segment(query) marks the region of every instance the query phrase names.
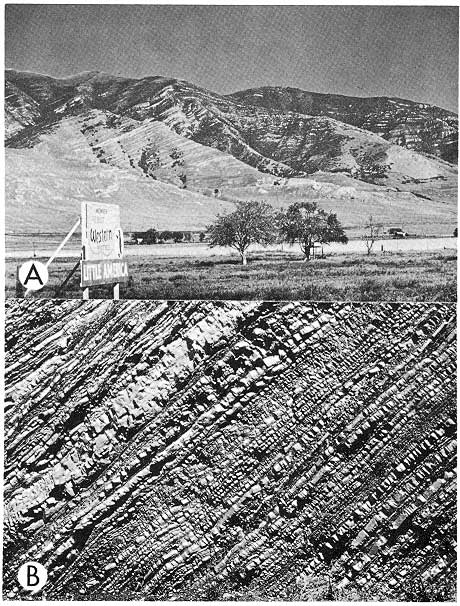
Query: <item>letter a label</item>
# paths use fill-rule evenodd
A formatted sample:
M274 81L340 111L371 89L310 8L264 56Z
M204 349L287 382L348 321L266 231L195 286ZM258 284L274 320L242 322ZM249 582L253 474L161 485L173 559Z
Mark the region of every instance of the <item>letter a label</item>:
M33 593L37 593L45 584L47 580L47 569L40 563L31 561L25 563L19 568L18 575L18 580L20 584L24 589Z
M42 263L35 260L25 262L19 269L18 276L22 285L29 290L37 291L44 287L48 280L48 268Z

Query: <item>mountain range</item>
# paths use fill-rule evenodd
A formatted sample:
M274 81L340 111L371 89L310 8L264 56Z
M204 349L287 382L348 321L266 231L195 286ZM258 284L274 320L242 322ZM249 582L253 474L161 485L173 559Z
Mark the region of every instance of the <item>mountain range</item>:
M90 199L120 203L124 225L135 228L147 223L162 228L201 229L218 213L232 208L234 200L264 198L279 207L302 197L316 198L319 203L334 207L349 229L358 229L371 211L387 224L405 221L436 233L449 232L456 215L458 115L435 106L389 97L360 98L307 92L292 88L264 87L222 96L181 80L156 76L138 79L118 77L99 72L88 72L63 79L6 69L5 115L7 199L7 230L64 228L70 221L79 200ZM52 206L53 217L42 211Z

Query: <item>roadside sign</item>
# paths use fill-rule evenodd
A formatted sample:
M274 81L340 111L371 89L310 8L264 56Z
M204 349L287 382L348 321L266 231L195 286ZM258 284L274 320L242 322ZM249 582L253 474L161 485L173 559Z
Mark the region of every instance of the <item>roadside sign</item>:
M90 286L124 282L128 282L128 266L127 261L120 259L113 260L81 260L81 287L85 288Z
M89 299L89 287L94 285L113 284L113 299L120 299L120 282L128 282L128 264L123 258L124 249L123 234L120 224L120 211L118 205L89 202L82 202L81 207L81 216L74 225L45 264L35 260L30 260L17 267L16 296L27 296L29 291L38 291L47 284L49 278L48 267L81 224L82 252L80 262L75 265L56 292L60 292L80 265L81 273L80 285L83 289L83 299ZM20 284L26 289L25 295L23 293Z
M18 278L23 287L24 287L28 290L37 291L44 287L48 281L49 276L47 266L39 261L33 260L28 260L19 267L18 274Z
M123 235L120 224L120 211L118 205L97 203L93 202L81 202L81 219L83 259L90 261L100 261L106 259L114 260L123 258Z
M120 211L118 205L93 202L82 202L81 209L82 249L81 272L81 287L84 288L83 298L89 298L89 287L95 285L114 284L114 298L119 298L119 283L128 281L128 263L123 259L124 249L123 234L120 224Z

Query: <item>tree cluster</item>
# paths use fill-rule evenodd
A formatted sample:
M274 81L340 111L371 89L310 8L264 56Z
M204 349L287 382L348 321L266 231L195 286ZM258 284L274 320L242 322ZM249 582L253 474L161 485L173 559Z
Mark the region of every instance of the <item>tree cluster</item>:
M133 239L143 244L161 244L167 242L172 242L176 243L183 242L191 242L191 232L175 231L171 231L167 230L163 231L159 231L154 228L151 228L145 231L139 231L132 234Z
M354 177L372 184L378 184L380 180L385 178L391 167L390 164L384 164L383 161L385 154L381 153L377 155L371 153L367 153L362 157Z
M306 201L293 204L285 210L276 212L268 203L258 201L236 202L236 210L230 213L218 216L215 222L207 227L209 246L228 246L233 248L240 254L243 265L247 265L247 250L251 244L260 244L265 245L285 241L291 243L299 243L306 260L310 259L312 249L316 243L325 244L333 242L348 243L344 230L335 213L325 211L319 208L315 202Z

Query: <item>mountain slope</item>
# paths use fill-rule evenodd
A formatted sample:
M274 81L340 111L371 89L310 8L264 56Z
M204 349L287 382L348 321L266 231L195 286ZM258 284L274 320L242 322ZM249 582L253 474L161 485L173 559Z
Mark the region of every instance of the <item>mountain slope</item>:
M126 231L155 227L159 229L201 229L215 218L216 212L224 212L234 206L230 203L179 188L167 183L147 178L138 167L138 173L132 169L101 162L91 150L85 137L81 132L81 121L77 116L64 119L40 136L33 148L8 149L6 155L6 231L60 231L65 233L72 226L79 214L81 201L89 200L120 204L122 224Z
M34 125L38 123L42 120L39 104L33 98L10 82L7 81L5 85L5 132L9 138L22 131L26 128Z
M100 110L94 110L78 117L82 132L92 150L102 162L135 170L142 176L167 182L182 188L203 189L219 188L223 185L230 186L249 185L268 178L257 170L230 155L194 142L177 134L160 121L147 120L141 121Z
M289 105L290 98L266 96L261 100L281 106L275 109L253 104L255 93L241 100L242 92L232 96L220 96L186 82L159 76L136 79L116 77L97 72L88 72L64 79L6 70L7 219L10 226L25 229L28 219L33 230L50 220L43 210L52 199L61 211L52 215L62 225L74 211L75 200L96 198L121 204L128 226L141 223L167 228L202 229L220 209L233 207L214 196L230 200L258 198L260 189L268 192L267 200L279 206L284 204L272 186L293 178L327 180L338 193L331 198L343 198L343 181L361 205L352 218L352 225L363 224L367 214L369 183L382 212L371 211L388 223L388 208L392 223L400 223L399 210L411 193L409 209L415 203L425 217L420 225L420 233L452 233L451 218L454 211L458 168L445 160L393 144L381 136L362 127L373 127L369 112L361 127L337 120L333 115L348 120L343 98L340 112L326 102L324 112L332 115L310 115L288 109L319 111L320 102ZM390 100L379 100L371 113L374 119L390 105ZM329 204L330 194L322 198L323 187L319 187L320 203ZM175 187L164 194L161 183ZM437 226L433 231L425 230L424 223ZM196 202L200 208L199 213L190 212ZM73 156L71 161L63 161L68 152ZM22 212L25 206L31 209L31 215ZM295 186L298 193L309 189ZM398 108L400 123L403 110Z
M350 125L374 132L390 142L407 148L437 156L452 163L458 163L458 116L452 112L430 105L397 98L379 97L363 98L329 94L314 93L287 87L261 87L237 92L228 97L246 104L264 107L268 109L285 112L292 112L315 116L327 116Z
M7 80L40 104L41 120L45 123L63 116L82 112L88 109L106 109L118 115L140 121L151 120L160 121L177 133L204 145L217 148L262 171L284 176L301 176L319 171L345 172L365 181L379 179L386 182L400 182L407 179L446 177L450 169L448 164L439 163L436 159L423 157L415 161L414 153L392 145L378 135L354 126L348 126L328 116L315 116L278 109L270 109L235 101L236 97L222 97L182 81L155 77L138 80L113 78L104 74L91 73L64 80L54 80L47 77L29 75L25 77L17 72L7 71ZM13 134L6 144L13 147L19 144ZM30 116L36 125L40 122L35 116ZM402 160L394 165L395 155Z

